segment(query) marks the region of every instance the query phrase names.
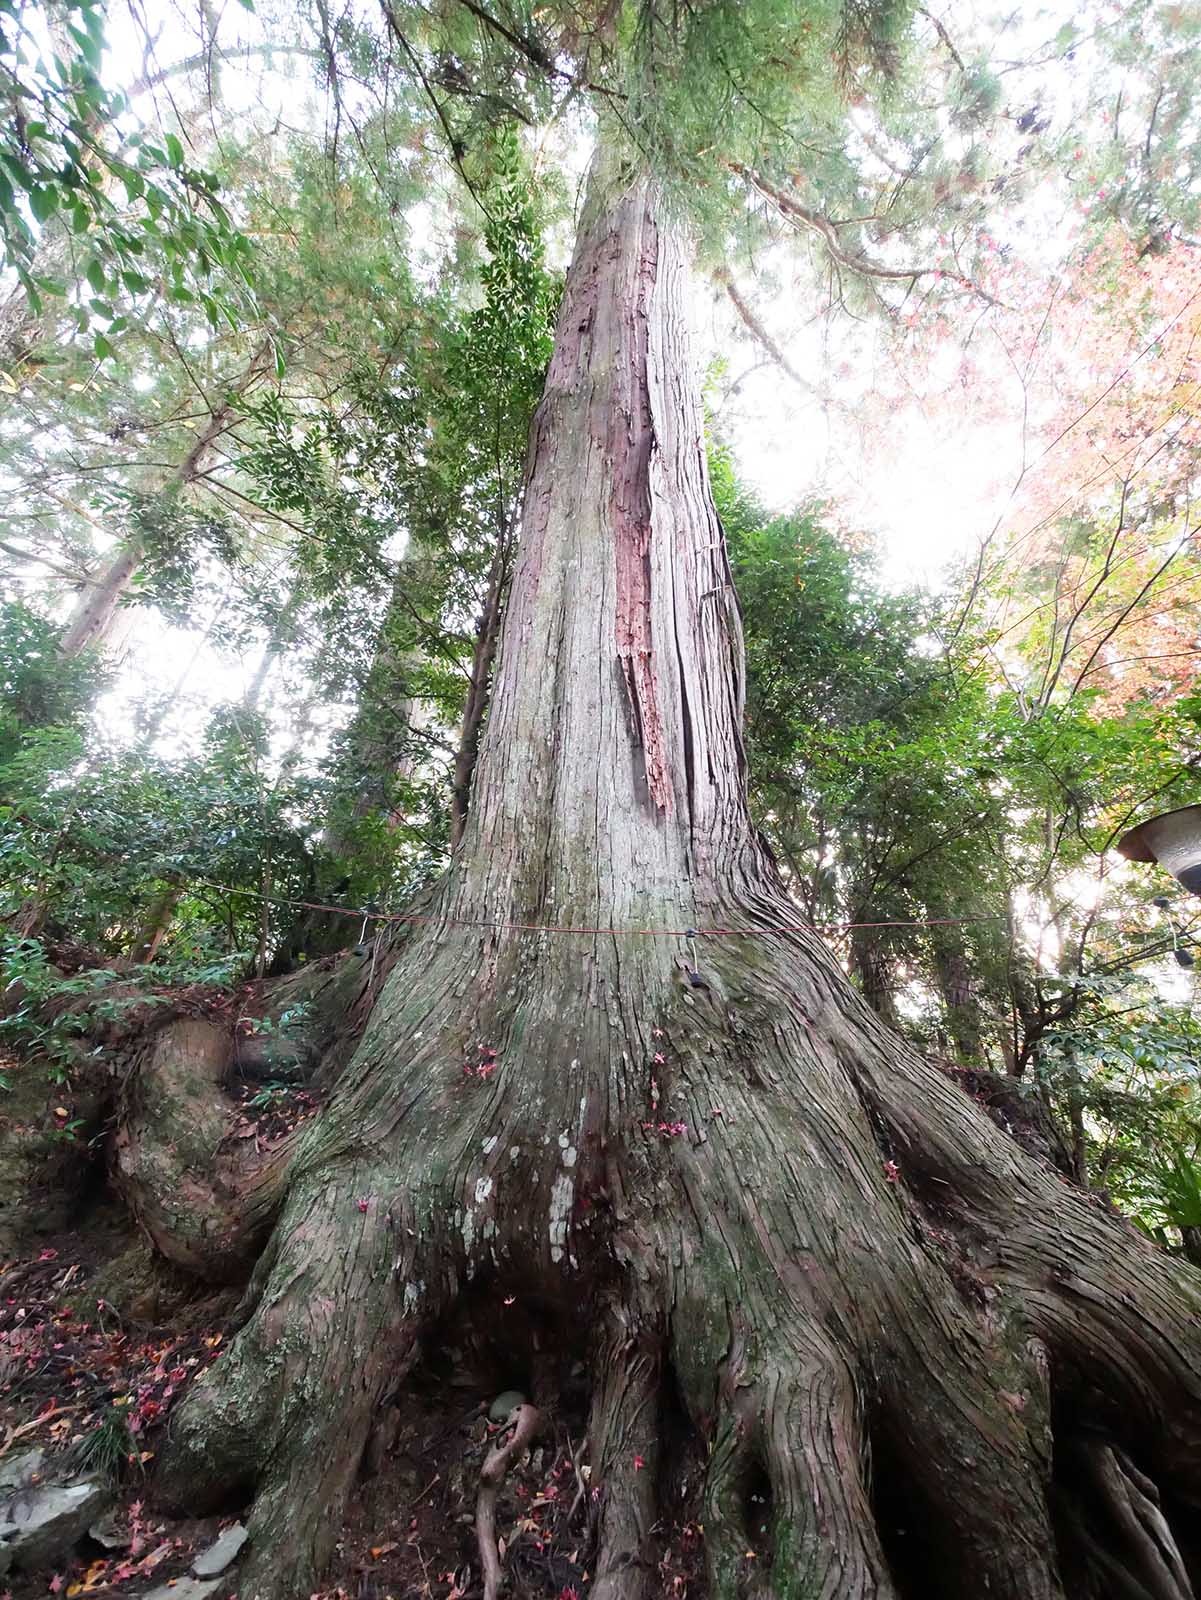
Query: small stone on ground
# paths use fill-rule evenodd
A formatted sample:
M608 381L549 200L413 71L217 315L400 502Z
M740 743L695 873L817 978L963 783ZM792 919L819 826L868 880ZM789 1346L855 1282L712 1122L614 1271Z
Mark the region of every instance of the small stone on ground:
M192 1572L201 1578L208 1578L224 1572L237 1556L248 1538L247 1530L239 1523L234 1523L222 1531L214 1543L195 1557L192 1564Z
M146 1593L140 1600L207 1600L225 1591L228 1586L222 1578L215 1578L203 1581L192 1577L182 1577Z
M11 1490L25 1488L42 1470L45 1458L44 1452L39 1448L34 1448L0 1462L0 1490Z
M64 1560L87 1529L110 1505L114 1497L114 1489L108 1484L93 1479L69 1484L41 1484L10 1493L0 1504L0 1561L27 1571Z

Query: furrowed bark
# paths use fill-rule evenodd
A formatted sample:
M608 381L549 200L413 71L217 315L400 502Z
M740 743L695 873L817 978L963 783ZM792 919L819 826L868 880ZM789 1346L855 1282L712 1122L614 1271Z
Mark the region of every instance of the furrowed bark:
M589 1431L591 1477L597 1489L593 1506L597 1538L597 1558L591 1594L592 1600L634 1600L653 1592L652 1531L657 1515L656 1481L660 1464L661 1400L664 1341L662 1329L647 1325L627 1307L615 1305L607 1309L594 1358L594 1392Z
M193 1505L239 1479L255 1493L242 1600L281 1600L311 1590L378 1404L436 1319L512 1292L541 1307L561 1345L593 1363L592 1486L597 1492L596 1592L611 1600L640 1600L653 1567L668 1385L708 1455L704 1516L711 1600L887 1600L901 1594L1056 1600L1066 1592L1049 1508L1052 1427L1110 1429L1134 1465L1163 1491L1164 1521L1198 1489L1201 1357L1192 1269L1169 1260L1011 1141L942 1071L913 1057L852 990L816 937L776 931L797 918L747 816L741 737L741 637L728 566L707 480L702 412L687 342L685 250L650 179L630 170L601 142L567 285L545 395L533 426L523 525L467 825L451 868L408 937L335 1095L298 1141L284 1212L251 1286L248 1323L183 1404L164 1454L162 1485ZM926 1542L919 1572L897 1553L869 1463L876 1445ZM1079 1513L1107 1560L1134 1574L1128 1539L1092 1504Z

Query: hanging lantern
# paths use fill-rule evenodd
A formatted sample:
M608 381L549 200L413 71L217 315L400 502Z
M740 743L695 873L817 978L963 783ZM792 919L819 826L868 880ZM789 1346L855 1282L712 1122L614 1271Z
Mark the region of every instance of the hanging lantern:
M1201 898L1201 805L1190 805L1149 819L1130 830L1119 839L1116 847L1123 856L1133 861L1158 863L1174 876L1190 892Z

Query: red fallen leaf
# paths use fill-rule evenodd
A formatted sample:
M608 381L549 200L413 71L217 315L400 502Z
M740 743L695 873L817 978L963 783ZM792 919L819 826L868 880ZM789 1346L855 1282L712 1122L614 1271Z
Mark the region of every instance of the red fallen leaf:
M895 1161L890 1160L883 1162L883 1169L885 1173L886 1179L889 1183L896 1183L899 1179L900 1174L898 1165Z
M633 1458L633 1463L635 1471L641 1470L645 1465L644 1457L640 1454L635 1454Z
M58 1593L63 1589L63 1580L60 1574L55 1573L52 1577L48 1585L49 1592Z
M369 1209L369 1199L360 1197L357 1202L357 1208L360 1213L366 1213Z
M46 1262L55 1260L59 1253L57 1249L51 1248L46 1248L41 1251L38 1258L39 1262Z

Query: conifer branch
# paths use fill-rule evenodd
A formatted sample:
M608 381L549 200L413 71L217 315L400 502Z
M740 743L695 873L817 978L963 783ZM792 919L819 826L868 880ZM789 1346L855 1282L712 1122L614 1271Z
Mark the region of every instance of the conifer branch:
M889 267L857 252L849 252L838 237L838 225L820 213L808 207L754 170L738 162L727 162L727 168L773 205L786 222L819 234L834 262L850 271L876 279L912 283L923 277L933 277L958 283L992 306L1000 304L995 297L968 276L948 268L925 265Z

